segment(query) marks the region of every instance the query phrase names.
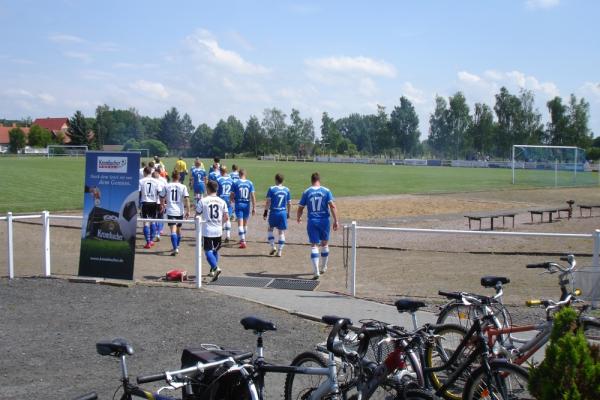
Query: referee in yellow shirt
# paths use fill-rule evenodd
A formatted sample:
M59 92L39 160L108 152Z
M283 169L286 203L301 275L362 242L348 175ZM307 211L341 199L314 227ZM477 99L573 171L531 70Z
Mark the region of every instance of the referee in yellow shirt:
M179 174L179 182L185 185L184 181L186 176L188 172L187 169L187 165L185 161L184 161L182 157L179 157L178 161L176 161L175 168L175 172L176 170Z

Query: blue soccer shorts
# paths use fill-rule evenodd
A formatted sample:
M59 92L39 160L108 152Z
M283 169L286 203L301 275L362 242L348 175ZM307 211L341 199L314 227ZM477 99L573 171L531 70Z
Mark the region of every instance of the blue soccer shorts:
M269 214L268 221L269 225L271 228L275 228L281 230L287 230L288 226L287 221L287 213L288 212L285 211L281 212L270 212Z
M233 215L233 208L230 202L228 197L221 197L225 202L227 206L229 218L231 218Z
M235 213L236 217L238 220L242 219L246 220L249 218L250 214L250 205L247 203L236 203L235 206Z
M307 230L309 241L312 244L320 243L322 241L329 241L330 227L330 223L329 218L325 218L321 219L309 219L307 223Z

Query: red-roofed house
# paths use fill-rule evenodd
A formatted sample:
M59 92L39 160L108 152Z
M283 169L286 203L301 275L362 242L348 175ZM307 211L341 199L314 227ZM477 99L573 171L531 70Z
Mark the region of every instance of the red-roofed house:
M9 142L10 142L9 137L9 131L17 127L13 122L12 126L5 126L2 124L0 124L0 147L8 146ZM23 127L19 128L24 132L26 136L27 136L29 132L29 128Z
M64 137L63 143L67 144L71 141L67 133L69 126L69 119L66 117L62 117L58 118L38 118L32 123L50 131L56 139L62 132L63 139Z

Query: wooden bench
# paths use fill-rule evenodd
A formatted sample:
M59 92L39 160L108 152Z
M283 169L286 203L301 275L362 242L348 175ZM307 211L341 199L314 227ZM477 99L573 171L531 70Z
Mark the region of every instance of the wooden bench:
M574 201L570 199L567 203L568 207L560 206L550 208L529 210L531 217L531 222L534 223L534 215L540 215L540 222L544 222L544 214L548 214L548 221L549 223L553 222L553 216L556 212L557 218L561 218L561 212L566 212L568 220L572 217L572 213Z
M490 229L494 231L494 219L502 217L502 226L505 227L505 218L512 218L512 226L514 229L514 219L517 213L511 212L503 212L499 213L479 214L464 215L468 219L469 229L470 231L472 228L472 221L479 221L479 231L482 227L482 220L490 218Z
M582 216L582 212L584 208L585 209L589 210L589 217L593 216L592 215L592 209L595 208L600 208L600 205L579 205L580 209L580 216Z

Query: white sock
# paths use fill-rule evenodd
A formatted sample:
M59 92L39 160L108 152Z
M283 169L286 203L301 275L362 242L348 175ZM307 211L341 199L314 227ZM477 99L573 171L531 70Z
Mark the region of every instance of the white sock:
M230 221L226 221L224 225L224 229L226 236L227 239L230 239L231 235L231 223Z
M241 242L245 242L245 233L244 228L240 227L239 229L238 227L238 231L239 237Z
M318 270L319 262L319 251L317 247L312 247L311 250L311 259L313 268L313 272L315 275L319 275L319 268Z
M275 248L274 238L273 231L268 231L268 243L270 244L271 248Z
M327 246L323 246L321 249L321 267L323 268L327 268L328 263L329 251L329 247Z
M285 236L284 232L280 232L279 236L278 247L278 252L281 253L285 245Z

